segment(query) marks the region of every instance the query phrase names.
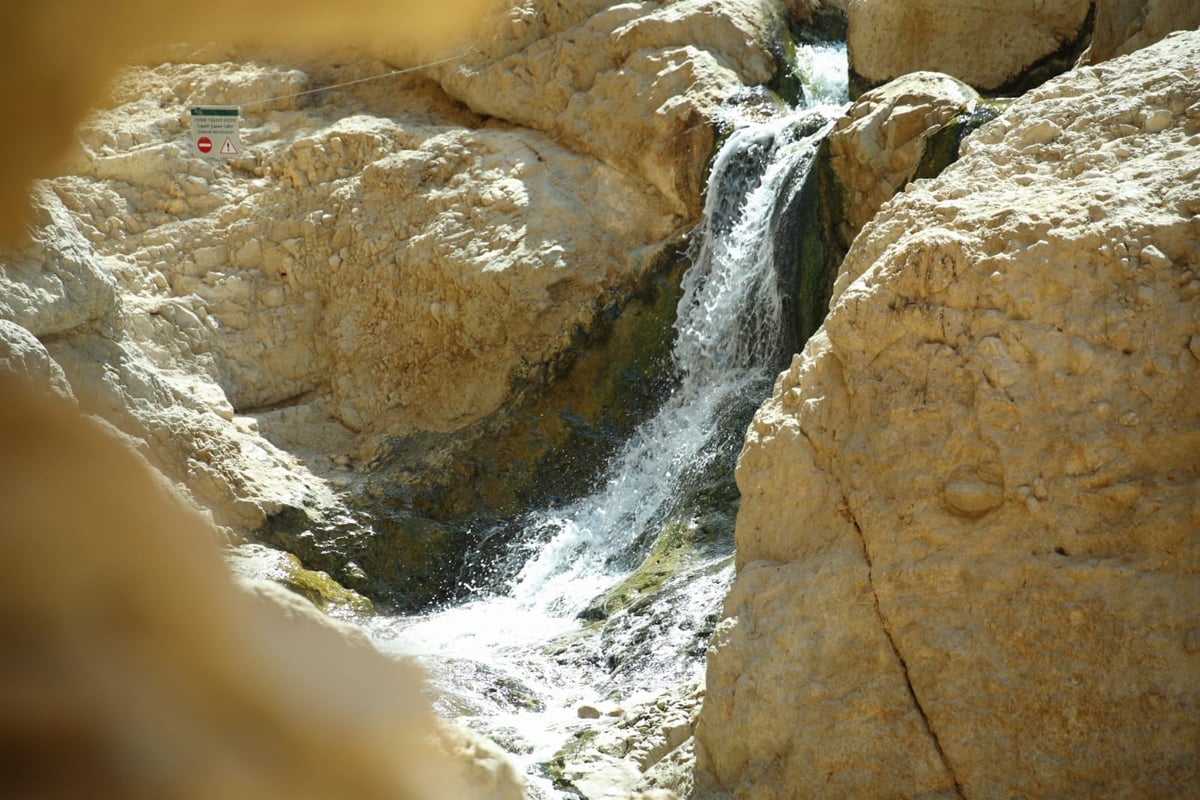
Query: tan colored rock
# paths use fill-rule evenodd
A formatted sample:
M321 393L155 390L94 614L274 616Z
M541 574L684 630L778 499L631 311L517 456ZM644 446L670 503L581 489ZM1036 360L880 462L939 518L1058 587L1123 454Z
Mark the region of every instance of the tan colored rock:
M435 722L413 667L384 658L362 636L350 638L303 600L288 598L288 610L236 590L215 545L216 537L199 516L178 504L134 453L61 401L52 402L5 377L0 387L0 550L7 572L0 589L0 659L6 676L0 694L0 736L7 758L5 789L12 797L181 798L222 797L290 798L488 798L514 800L522 796L521 780L492 744Z
M691 747L695 720L703 694L694 684L684 684L639 699L619 714L592 718L593 733L570 742L555 758L562 779L585 800L669 800L691 796L693 759Z
M925 155L928 140L957 116L972 109L979 95L962 81L940 73L917 72L900 77L859 97L836 123L828 138L830 161L839 189L841 209L845 227L838 231L843 246L847 248L862 228L888 199L912 180Z
M1195 401L1200 365L1189 349L1198 313L1200 234L1198 72L1178 65L1200 63L1200 33L1176 34L1128 57L1070 73L1025 96L968 140L962 160L892 200L860 234L845 263L826 325L782 376L750 428L737 473L742 496L737 527L739 573L708 656L707 695L696 734L697 794L730 797L1099 796L1180 797L1200 793L1200 678L1195 645L1200 608L1200 414Z
M61 164L63 175L40 184L34 241L0 257L0 314L41 334L67 334L52 347L88 412L103 415L145 445L142 452L226 526L253 529L282 507L328 508L333 501L319 466L371 462L381 439L426 431L455 432L498 411L515 383L533 376L591 325L600 305L631 290L660 245L686 224L711 147L711 116L737 85L770 77L766 40L776 22L775 7L761 2L685 3L653 9L599 5L547 11L547 23L516 31L504 10L485 24L484 44L511 86L459 80L468 90L484 92L489 115L512 112L514 122L543 124L546 133L484 122L419 74L393 76L310 97L297 91L380 76L389 68L362 55L382 52L377 40L336 68L315 56L273 66L248 47L172 48L172 63L128 69L114 82L109 99L80 126L78 145ZM187 107L196 104L242 104L244 157L225 164L191 157L186 149ZM587 68L580 24L606 60L581 94L556 66L554 80L525 82L504 52L551 53ZM468 72L467 61L442 74L448 87ZM685 117L696 125L679 135L669 127ZM687 200L671 188L686 172ZM594 134L609 143L587 149ZM102 330L81 327L102 320Z
M216 0L203 4L149 0L122 0L104 5L83 5L70 0L50 0L11 8L0 41L0 100L6 108L21 109L26 123L11 128L0 151L0 238L13 242L20 234L30 180L58 172L53 165L70 146L72 129L89 108L96 104L112 74L142 51L178 41L231 41L245 38L281 44L304 42L306 49L343 44L348 40L369 43L396 63L417 64L459 45L469 34L489 0L455 0L432 7L421 0L353 0L335 5L320 0L265 0L251 4L227 0Z
M1063 0L970 4L949 0L850 0L848 4L848 53L851 71L871 87L913 71L945 72L984 92L993 92L1020 83L1028 69L1086 38L1090 0ZM1068 67L1075 57L1071 54L1061 61L1060 71ZM1042 80L1056 73L1043 74Z
M26 329L6 319L0 319L0 373L15 377L49 393L73 401L74 396L63 370L49 355L42 343Z
M0 273L0 316L25 328L36 336L61 334L114 313L117 306L117 285L91 244L76 231L68 208L51 193L41 188L35 195L31 240L9 254Z
M1096 16L1090 45L1081 58L1082 63L1093 64L1121 55L1128 54L1154 43L1173 31L1200 28L1200 6L1190 0L1101 0L1097 3Z
M768 47L782 23L778 6L766 0L682 0L658 5L596 1L568 4L534 0L504 6L484 19L477 45L465 60L438 69L439 79L446 91L479 113L496 116L545 133L572 148L644 179L660 191L676 212L691 219L699 215L705 168L713 145L712 125L719 108L740 86L767 83L776 68Z
M45 182L37 202L43 218L30 245L0 258L0 277L10 288L0 312L45 333L66 333L52 345L86 408L148 443L147 456L228 526L254 528L279 506L329 505L329 493L293 456L278 451L260 437L249 412L263 417L262 430L303 458L347 457L379 435L454 430L498 410L520 370L545 362L567 346L576 329L590 327L599 299L632 286L646 260L636 252L673 234L680 222L651 187L533 132L483 128L425 79L399 78L298 110L293 99L247 114L242 137L252 156L231 166L188 157L182 144L184 109L192 102L224 103L285 94L304 85L294 69L221 64L131 69L115 84L113 110L97 112L81 128L81 147L69 163L75 174ZM102 315L113 333L79 328ZM192 92L164 110L157 98Z

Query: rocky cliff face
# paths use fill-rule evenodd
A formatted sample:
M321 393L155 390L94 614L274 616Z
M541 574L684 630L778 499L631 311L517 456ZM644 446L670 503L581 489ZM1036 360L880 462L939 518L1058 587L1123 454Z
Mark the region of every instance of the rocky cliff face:
M491 744L433 721L413 671L384 659L350 631L331 633L302 601L259 586L272 602L260 605L232 588L210 526L168 497L160 478L221 525L246 532L287 510L341 518L344 497L395 437L452 434L500 409L517 381L535 379L643 282L661 251L694 218L717 115L728 94L770 77L778 12L766 2L592 3L567 11L554 2L500 3L468 57L452 68L314 92L409 66L480 5L462 1L438 9L370 0L338 6L302 2L241 11L221 2L195 12L130 2L109 4L98 18L51 3L15 11L3 54L36 80L3 95L11 107L39 108L0 161L4 223L15 228L14 204L88 102L101 107L82 124L68 158L34 188L30 236L0 253L0 367L61 396L57 405L0 382L0 549L18 578L6 583L0 634L12 691L2 698L2 737L22 762L15 788L21 797L87 791L99 796L516 797L522 782ZM322 46L351 29L365 47L336 57L284 56L245 46L180 49L119 74L109 96L94 99L111 66L161 37L257 35L268 19L271 45L302 31ZM186 111L193 104L244 104L242 157L213 163L187 154ZM533 81L497 82L494 62L536 71ZM574 36L605 52L589 67ZM405 35L387 36L386 21L407 13ZM75 33L97 45L72 47Z
M106 103L86 121L61 176L39 184L32 242L2 259L0 314L40 337L69 378L84 410L111 419L222 525L251 530L286 508L327 517L340 514L335 494L402 437L423 433L451 434L498 412L520 382L539 380L606 308L617 307L644 281L663 247L697 215L703 171L722 104L739 89L771 78L773 37L782 24L774 4L762 2L681 2L649 7L596 3L574 6L497 3L464 56L429 73L401 75L316 94L301 92L389 72L361 51L341 67L310 57L282 64L246 47L173 51L171 63L126 70ZM193 104L242 104L244 157L217 163L187 155L186 109Z
M826 325L783 374L750 428L736 475L743 497L737 524L738 576L709 652L707 694L697 733L697 790L700 797L1128 796L1173 797L1200 792L1195 766L1200 735L1200 537L1200 420L1194 399L1200 376L1197 256L1200 251L1200 34L1188 32L1119 60L1071 72L1023 98L967 141L964 158L935 180L917 183L888 203L857 239L844 263Z
M109 423L103 435L70 412L0 384L0 545L10 570L0 623L10 684L0 734L25 763L20 785L66 792L110 786L166 796L517 796L520 782L491 745L431 721L412 676L343 631L333 636L295 599L260 586L273 603L262 608L234 590L216 555L213 530L161 494L157 474L228 528L249 530L296 511L298 538L317 516L340 521L381 458L404 456L503 413L515 381L539 379L653 270L659 251L696 216L714 123L727 96L772 76L784 6L759 0L622 3L496 2L461 60L429 70L300 96L296 93L384 74L419 42L378 43L334 59L275 55L244 47L175 50L171 60L124 71L57 176L36 186L32 238L0 256L0 364ZM909 177L931 131L970 102L969 92L941 77L936 94L895 87L870 96L839 128L840 181L855 204L846 239L865 223L839 278L829 322L780 380L750 429L739 469L738 576L710 654L707 694L696 737L698 797L1197 795L1200 676L1198 321L1200 43L1192 33L1048 84L972 139L959 166L876 210ZM134 15L97 53L45 42L57 28L92 35L98 25L20 13L15 60L47 58L53 91L28 90L78 109L96 85L91 77L60 92L59 68L105 72L117 53L194 17L108 4L103 19ZM957 46L990 68L985 89L1081 38L1081 4L1031 5L1039 24L995 50ZM1185 3L1098 3L1089 60L1135 49L1195 11ZM182 143L187 105L244 102L246 156L225 164L189 157ZM321 14L324 41L355 15L300 1L280 31ZM0 179L7 199L22 189L31 146L4 150ZM927 2L903 8L944 9L958 32L980 33L970 10ZM649 764L640 730L601 743ZM692 730L690 714L659 727L667 749ZM255 33L268 12L220 4ZM796 0L794 19L847 4ZM220 766L201 779L184 769L199 753ZM55 778L63 751L86 768ZM66 122L47 115L50 134L65 135ZM363 0L360 12L397 5Z

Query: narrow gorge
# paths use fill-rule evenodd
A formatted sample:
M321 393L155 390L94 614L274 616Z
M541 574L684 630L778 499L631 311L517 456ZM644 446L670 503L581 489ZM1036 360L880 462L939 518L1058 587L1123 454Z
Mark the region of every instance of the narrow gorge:
M18 13L6 57L37 77L5 90L36 113L0 153L6 242L0 250L0 545L6 562L0 721L10 796L671 800L827 797L1186 797L1200 794L1200 106L1200 10L1177 0L1072 0L988 10L937 0L666 0L659 2L461 0L436 15L406 0L213 6L214 14L127 2L73 16L79 46L47 47L73 12L66 2ZM192 145L189 108L238 108L239 143L211 156Z

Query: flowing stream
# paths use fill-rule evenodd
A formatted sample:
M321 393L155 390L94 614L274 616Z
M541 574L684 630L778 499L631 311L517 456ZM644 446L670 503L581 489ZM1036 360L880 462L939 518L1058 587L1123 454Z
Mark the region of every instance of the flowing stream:
M564 797L536 770L580 723L576 710L581 703L612 704L638 692L701 679L704 647L695 641L715 619L730 579L732 543L693 562L665 588L670 592L650 627L633 612L606 621L603 648L579 615L638 566L669 519L687 518L685 487L716 465L725 468L739 448L748 414L770 391L771 381L790 356L788 305L773 237L778 216L798 192L833 115L827 106L845 100L845 52L830 47L803 49L798 57L810 108L778 115L766 122L738 123L713 161L704 218L694 235L693 262L685 274L676 320L672 367L679 373L676 388L654 415L644 421L603 472L592 494L566 506L527 512L510 558L517 564L502 590L420 617L379 617L368 625L375 642L386 652L415 657L429 668L441 712L479 727L529 761L532 796ZM624 646L643 648L617 681L602 651Z

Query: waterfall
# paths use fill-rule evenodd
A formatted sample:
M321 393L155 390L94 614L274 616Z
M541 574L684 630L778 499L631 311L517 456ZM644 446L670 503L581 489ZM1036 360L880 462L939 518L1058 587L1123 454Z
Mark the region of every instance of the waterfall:
M435 685L444 693L443 712L491 720L483 726L502 739L519 728L521 745L533 762L554 752L574 721L570 706L606 680L606 671L585 659L550 658L544 645L580 630L579 612L635 569L667 520L678 513L684 488L713 465L723 468L740 447L748 412L769 393L772 379L790 357L796 339L787 332L797 324L786 278L795 266L777 260L794 258L794 249L777 242L805 182L817 148L832 122L831 111L812 108L757 122L738 122L713 160L703 220L692 236L692 263L685 275L677 309L672 365L677 374L676 388L654 415L644 421L607 466L593 493L565 506L528 512L520 523L502 590L419 618L374 620L370 632L383 650L426 658ZM725 578L715 580L716 569L705 564L695 572L694 586L683 587L669 610L681 624L695 626L695 617L715 614L730 570L726 551L718 566ZM812 106L829 101L831 92L844 100L845 84L812 78L845 71L844 49L807 48L798 69L811 72L806 88ZM678 680L680 676L658 673L658 680ZM533 695L535 712L524 702Z
M819 111L803 111L733 132L714 161L703 222L697 236L698 252L684 279L683 294L678 306L673 362L681 377L678 387L656 415L639 428L610 467L600 490L560 510L533 513L530 519L532 555L514 581L510 592L522 606L560 614L576 614L638 559L631 549L668 511L682 481L702 470L718 453L711 445L724 415L749 393L761 400L784 355L784 302L770 229L799 188L829 123Z

